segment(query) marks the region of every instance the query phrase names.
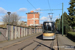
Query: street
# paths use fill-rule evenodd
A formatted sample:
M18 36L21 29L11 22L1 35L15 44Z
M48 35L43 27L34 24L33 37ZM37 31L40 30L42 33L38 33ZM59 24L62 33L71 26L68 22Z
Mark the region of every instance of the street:
M42 34L37 34L32 36L31 36L25 39L26 40L19 41L15 43L11 44L8 45L3 47L3 50L54 50L53 46L54 46L56 42L56 38L55 40L43 40L42 38Z
M55 40L43 40L42 37L42 33L38 33L36 34L28 35L28 36L18 39L14 40L1 43L0 44L0 50L75 50L75 49L74 46L75 48L75 43L73 42L65 36L63 36L60 34L56 34L56 36Z

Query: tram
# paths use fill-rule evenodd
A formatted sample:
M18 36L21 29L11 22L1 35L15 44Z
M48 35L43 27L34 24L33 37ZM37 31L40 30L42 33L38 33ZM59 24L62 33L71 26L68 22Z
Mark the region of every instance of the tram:
M43 28L42 26L43 30L43 39L55 39L55 23L52 21L46 21L44 22L43 23Z

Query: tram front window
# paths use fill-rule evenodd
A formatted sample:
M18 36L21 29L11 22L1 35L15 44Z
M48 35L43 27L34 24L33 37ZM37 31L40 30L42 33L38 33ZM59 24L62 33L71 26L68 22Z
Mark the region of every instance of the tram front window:
M44 23L44 32L50 32L48 33L53 32L53 27L54 29L53 24L54 23Z

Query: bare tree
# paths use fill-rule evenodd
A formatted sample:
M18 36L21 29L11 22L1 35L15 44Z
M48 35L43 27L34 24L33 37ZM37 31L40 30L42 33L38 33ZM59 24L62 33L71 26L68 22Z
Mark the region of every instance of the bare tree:
M16 13L12 13L10 16L10 20L9 20L9 16L6 14L3 18L3 22L8 24L8 19L11 25L12 24L15 25L13 24L17 25L18 20L20 20L20 18L18 14Z
M9 19L7 14L5 15L4 15L2 19L4 23L8 23L8 19Z

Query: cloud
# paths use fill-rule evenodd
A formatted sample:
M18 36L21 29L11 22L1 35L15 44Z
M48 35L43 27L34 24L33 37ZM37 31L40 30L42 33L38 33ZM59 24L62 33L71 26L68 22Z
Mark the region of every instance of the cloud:
M52 17L52 21L54 21L59 18L59 16L53 17L51 16L53 15L48 16L50 15L41 17L40 21L50 21L50 17Z
M37 12L41 13L40 14L44 12L38 12L42 9L41 8L37 8L37 9L34 10L34 8L32 11Z
M2 17L0 15L0 20L2 20Z
M43 16L40 20L43 21L50 21L50 18L48 17Z
M42 9L38 8L34 11L40 11Z
M17 12L13 12L11 13L17 14Z
M47 17L44 17L44 16L40 19L43 20L47 20Z
M0 21L4 20L3 19L3 16L0 16Z
M34 10L33 8L33 11L40 11L41 9L42 8L38 8Z
M52 15L49 16L49 14L46 18L44 15L41 19L42 20L50 21L50 17L52 17Z
M47 15L47 17L43 16L42 18L41 16L40 23L41 24L43 24L43 21L50 21L50 19Z
M51 14L49 18L49 14L48 16L45 16L41 17L40 22L41 23L43 23L43 21L50 21L50 17L52 17L52 16ZM59 19L59 16L55 16L57 17L53 17L52 20L52 21L56 21L54 20Z
M51 16L53 15L48 16L50 15L41 17L40 22L41 25L44 21L50 21L50 17L52 17L52 21L54 21L59 18L59 16L53 17Z
M26 19L28 17L24 16L20 16L22 20L23 19Z
M27 11L27 8L21 8L17 11L22 12L23 12Z
M7 10L3 9L5 8L0 7L0 13L4 14L7 13Z

